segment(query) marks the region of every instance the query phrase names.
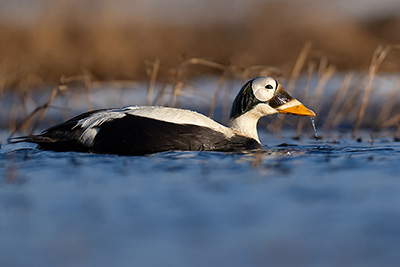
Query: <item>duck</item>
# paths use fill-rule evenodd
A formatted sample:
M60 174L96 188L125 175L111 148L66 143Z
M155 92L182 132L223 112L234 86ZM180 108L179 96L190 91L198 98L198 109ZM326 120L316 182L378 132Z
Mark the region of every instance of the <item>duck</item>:
M39 149L55 151L69 151L124 155L144 155L168 151L210 151L233 152L262 148L257 129L259 118L278 113L313 117L317 116L313 111L307 108L299 101L288 94L277 80L271 77L262 76L246 81L235 98L231 107L229 118L229 126L225 126L202 114L191 110L159 106L128 106L121 108L113 108L94 110L79 115L45 130L39 134L10 138L9 142L13 143L24 142L35 143Z

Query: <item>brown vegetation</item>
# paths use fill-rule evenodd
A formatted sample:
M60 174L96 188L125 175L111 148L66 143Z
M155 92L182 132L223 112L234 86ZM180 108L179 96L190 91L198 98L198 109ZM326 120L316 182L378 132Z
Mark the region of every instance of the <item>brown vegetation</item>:
M400 26L400 18L379 18L365 22L347 19L336 19L327 14L304 9L299 12L300 6L270 4L259 7L247 21L233 24L210 22L203 24L188 24L141 22L134 20L122 23L112 19L100 12L87 17L72 5L65 6L61 9L54 9L35 23L23 26L0 20L0 96L4 89L15 89L20 98L7 113L10 133L20 130L28 132L34 131L45 116L54 99L77 83L84 90L90 110L90 91L103 81L148 81L147 104L179 105L179 100L195 75L216 74L219 80L207 114L213 117L220 92L231 79L247 79L261 75L271 75L283 81L290 92L296 89L296 96L316 111L318 123L325 132L345 126L356 134L361 127L377 129L394 129L400 135L400 106L396 98L390 95L385 100L385 105L381 104L373 110L369 109L373 81L380 71L400 71L400 50L398 45L392 45L400 42L397 30ZM58 84L52 92L47 102L38 104L36 109L29 111L26 106L30 96L24 92L41 89L50 84ZM327 84L335 75L343 78L330 102L323 101L324 90ZM287 123L294 123L281 115L270 119L268 126L269 130L277 132ZM305 129L304 120L296 120L298 136ZM307 85L299 88L296 84L301 75L307 77ZM316 76L318 83L310 94L311 82ZM156 82L163 85L159 91L155 89Z
M333 15L298 5L266 4L257 8L247 20L234 24L211 22L200 24L155 23L151 21L139 21L135 20L123 22L113 19L102 10L88 14L81 11L74 5L60 5L48 7L49 12L29 26L22 26L5 20L0 21L0 73L2 85L4 88L26 87L57 82L62 75L68 76L85 73L90 73L99 80L127 79L147 79L145 61L160 60L159 77L167 77L169 69L185 59L195 57L205 58L222 64L243 67L255 65L264 65L278 67L286 74L290 72L300 50L306 42L311 41L314 46L309 58L319 60L324 57L339 69L351 69L366 70L370 62L370 56L378 45L384 43L400 43L398 32L400 22L398 18L379 18L374 21L362 22L343 18L339 19ZM381 68L389 71L400 70L400 53L396 52Z
M320 62L318 69L314 61L309 59L312 47L310 43L306 43L298 56L289 79L282 79L287 88L297 96L304 103L316 112L320 131L327 133L331 131L336 132L340 129L347 131L351 130L355 137L361 128L378 131L387 130L395 133L396 139L400 132L400 102L395 93L400 85L400 78L393 84L391 90L386 90L389 94L383 94L372 90L377 78L379 69L391 52L400 50L400 45L394 46L379 46L373 53L368 73L350 71L338 73L334 66ZM208 115L213 118L218 98L225 95L227 91L231 92L230 84L233 79L240 78L244 81L256 76L265 75L279 76L278 69L265 66L252 66L244 69L233 65L225 65L199 58L191 58L183 61L175 67L169 70L169 77L155 88L155 82L158 78L160 60L148 63L148 73L149 79L147 91L147 103L153 105L180 106L182 97L190 98L192 87L188 76L193 68L201 67L221 72L214 94L208 104ZM52 104L56 97L65 97L66 92L73 92L76 87L84 90L78 90L78 94L86 97L87 108L92 110L91 91L103 86L103 82L93 81L91 76L87 74L78 76L62 77L49 95L49 99L25 115L22 120L16 115L22 110L26 111L25 103L32 102L31 95L22 94L19 101L12 107L8 121L11 135L18 131L23 130L30 133L36 130L45 117L48 108L55 108ZM285 123L293 126L297 125L297 136L301 135L306 128L310 131L311 127L304 127L304 120L280 114L268 118L267 129L272 132L280 132ZM327 85L333 77L341 80L334 82L338 89L331 92L326 92ZM306 69L307 71L307 81L305 86L298 85L299 76ZM230 106L223 102L222 112L225 116L219 119L225 123ZM311 81L317 82L310 96L309 91ZM384 98L378 102L369 100L379 95ZM68 111L68 105L58 110L64 112ZM107 86L111 91L116 87ZM201 95L201 89L196 93ZM121 85L121 81L115 84Z

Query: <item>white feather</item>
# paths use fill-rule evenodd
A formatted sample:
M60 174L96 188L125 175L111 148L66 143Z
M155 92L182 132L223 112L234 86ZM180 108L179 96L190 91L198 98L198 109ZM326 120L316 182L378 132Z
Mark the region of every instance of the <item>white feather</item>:
M290 101L278 107L277 110L282 110L292 107L300 105L302 105L301 102L300 102L296 99L291 99Z
M105 122L116 119L124 117L126 115L123 110L124 109L113 109L111 110L107 110L98 112L93 114L86 118L79 120L77 124L74 128L80 126L78 127L87 128L91 128L99 126Z
M93 127L91 128L87 128L83 133L80 138L80 139L86 146L91 147L93 144L93 142L99 130L99 128L97 127Z
M99 130L99 126L105 122L124 117L126 114L120 111L122 109L110 109L112 110L107 110L94 113L88 117L80 120L78 122L72 129L79 127L83 128L84 130L80 137L81 142L90 147L93 145L93 141Z
M230 121L231 126L233 130L240 134L254 139L260 143L259 136L258 138L257 123L261 116L274 114L278 112L276 109L274 109L267 104L261 103L251 110L234 119Z
M206 127L213 129L217 131L225 133L230 130L230 129L216 122L210 118L204 115L194 111L175 108L165 107L149 106L144 106L140 107L125 107L129 111L125 112L128 114L151 118L173 123L182 124L188 124Z

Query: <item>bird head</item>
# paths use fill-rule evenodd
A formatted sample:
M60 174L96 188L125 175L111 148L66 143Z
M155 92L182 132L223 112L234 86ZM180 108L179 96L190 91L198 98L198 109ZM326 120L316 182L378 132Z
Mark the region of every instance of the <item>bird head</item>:
M313 111L305 107L301 102L289 95L279 83L278 81L270 77L260 77L247 81L243 86L236 97L232 105L230 116L230 119L233 120L249 112L255 115L253 116L260 117L278 113L283 113L304 116L315 117L316 115Z

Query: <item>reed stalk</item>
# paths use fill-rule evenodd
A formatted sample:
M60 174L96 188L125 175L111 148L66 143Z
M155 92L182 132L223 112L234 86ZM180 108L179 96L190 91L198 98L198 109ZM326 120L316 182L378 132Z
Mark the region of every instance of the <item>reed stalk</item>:
M223 84L225 81L227 73L229 70L229 68L227 68L223 73L218 80L218 83L216 88L210 105L209 110L208 116L211 118L213 118L215 110L217 103L219 93L222 88Z
M324 69L321 77L318 82L314 92L311 100L309 104L310 106L314 111L317 115L316 120L317 121L319 117L318 115L321 111L322 109L322 105L323 99L322 101L323 92L326 87L327 82L331 79L336 70L337 69L333 66L329 66Z
M158 57L153 63L151 68L150 75L149 85L148 86L146 99L147 101L147 105L150 105L152 102L153 95L155 84L159 70L161 61L160 60Z
M369 70L366 84L363 97L361 106L358 115L357 119L353 128L352 135L354 137L358 131L361 125L365 115L369 99L369 97L372 87L372 83L377 72L380 66L389 53L392 49L393 46L387 45L385 46L378 46L375 50L373 54Z
M294 66L290 77L286 88L288 91L292 90L295 86L297 80L300 75L308 57L312 47L312 43L308 41L303 46L298 56ZM275 125L274 123L273 130L275 132L279 132L283 126L284 120L286 116L283 114L278 114L276 118Z
M342 84L338 92L326 118L324 124L323 122L322 130L325 131L329 130L332 126L332 123L337 116L341 113L339 108L344 101L345 99L346 94L351 85L351 82L353 78L353 73L351 72L347 72L344 77L343 80Z
M303 103L307 103L308 95L311 81L315 68L315 63L312 62L308 64L307 77L306 86L305 86L303 95L302 99ZM300 119L299 118L296 133L296 137L299 138L301 134L304 120Z
M377 117L377 123L378 121L377 127L379 128L383 128L383 123L389 119L397 100L398 90L399 87L400 89L400 77L398 77L391 91L388 95L382 106L380 111Z

